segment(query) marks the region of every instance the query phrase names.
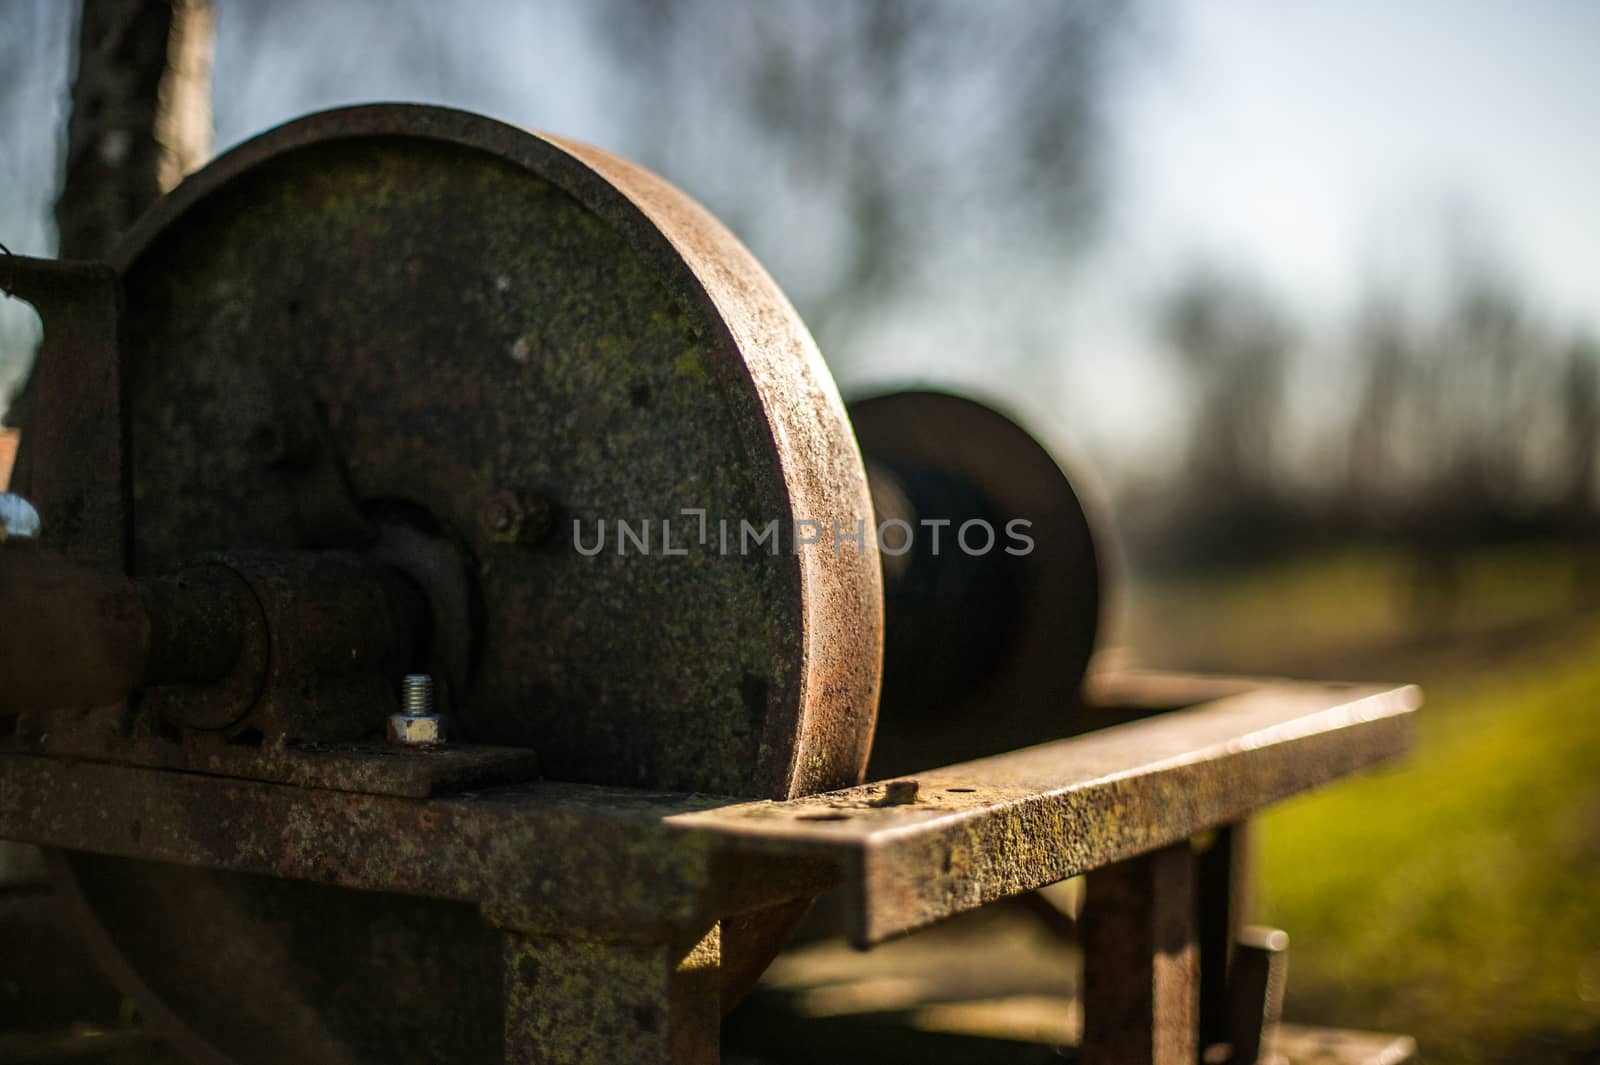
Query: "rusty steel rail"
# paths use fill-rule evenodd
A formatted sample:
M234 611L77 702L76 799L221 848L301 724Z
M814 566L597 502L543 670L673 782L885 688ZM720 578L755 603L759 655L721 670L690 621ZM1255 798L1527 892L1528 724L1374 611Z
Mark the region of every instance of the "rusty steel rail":
M0 837L64 848L504 907L535 922L680 926L844 883L854 917L853 938L865 946L960 912L1171 844L1312 787L1401 755L1411 745L1418 692L1410 687L1281 683L1195 707L1015 752L918 774L914 798L908 785L872 784L786 802L755 802L548 782L428 799L362 794L10 753L0 755Z
M1039 746L918 774L915 802L891 805L888 785L871 785L783 803L750 803L675 816L672 822L716 835L724 849L746 853L825 857L839 868L848 892L854 942L864 947L964 911L1148 852L1233 821L1298 792L1403 755L1410 748L1420 693L1415 687L1284 682L1191 708Z

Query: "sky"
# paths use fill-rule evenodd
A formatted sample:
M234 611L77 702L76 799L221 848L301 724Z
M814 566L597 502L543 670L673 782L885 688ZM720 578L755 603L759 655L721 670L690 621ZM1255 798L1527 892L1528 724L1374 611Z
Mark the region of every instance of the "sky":
M1181 378L1150 327L1155 300L1195 264L1214 264L1253 279L1313 327L1333 325L1375 283L1423 295L1440 285L1453 249L1489 256L1553 320L1600 333L1600 5L1576 0L1345 0L1153 0L1147 26L1124 55L1108 99L1107 214L1097 241L1060 279L1016 279L1026 292L1048 292L1032 306L1060 342L1042 361L997 363L981 348L982 313L957 328L938 308L885 325L869 356L834 361L846 389L913 375L932 383L975 387L1026 412L1059 416L1079 445L1109 467L1150 465L1169 452L1181 414ZM427 14L440 6L344 8L337 32L317 22L330 7L312 3L288 29L301 40L261 41L230 15L244 0L220 0L216 100L219 148L311 109L370 99L409 98L451 103L606 145L621 138L623 98L612 74L599 79L574 8L468 0L452 10L495 23L493 39L440 33ZM49 252L50 118L58 120L70 31L60 2L0 0L10 6L0 30L34 35L38 68L0 114L0 239L18 251ZM304 56L299 69L260 60L270 43ZM1306 374L1302 388L1320 389L1338 374ZM23 329L13 306L0 328Z
M1089 435L1104 446L1152 407L1174 412L1175 377L1147 330L1150 300L1196 262L1233 268L1287 302L1301 319L1329 328L1375 283L1427 298L1442 284L1453 251L1491 256L1542 314L1600 334L1600 5L1572 0L1506 0L1309 3L1298 0L1190 0L1173 4L1144 57L1127 66L1112 107L1111 213L1080 292L1073 388L1097 390L1103 401L1084 408ZM1126 445L1165 445L1167 437L1147 427ZM1115 388L1097 388L1115 365L1124 379ZM1322 387L1327 375L1310 374L1308 387Z

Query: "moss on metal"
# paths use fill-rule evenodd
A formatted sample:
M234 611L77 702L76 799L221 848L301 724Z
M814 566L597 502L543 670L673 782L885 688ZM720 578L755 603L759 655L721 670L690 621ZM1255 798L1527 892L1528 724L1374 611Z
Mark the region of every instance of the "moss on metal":
M472 740L536 747L548 773L568 780L756 794L758 765L793 745L794 715L801 650L799 569L790 554L719 555L716 519L789 522L786 496L738 429L755 404L707 367L740 357L669 292L658 265L635 252L614 228L555 186L488 154L420 141L351 139L280 157L219 190L138 259L128 275L137 552L140 569L163 569L206 549L363 545L325 479L261 459L256 444L268 427L297 424L336 465L354 500L415 503L465 542L476 559L483 605L476 670L452 680L455 708ZM556 512L555 532L536 547L495 542L479 531L479 505L500 491L546 498ZM607 546L592 558L574 549L575 524L590 543L604 521ZM649 530L647 555L618 537L618 520ZM708 512L712 543L701 546L691 507ZM684 556L664 555L663 521Z

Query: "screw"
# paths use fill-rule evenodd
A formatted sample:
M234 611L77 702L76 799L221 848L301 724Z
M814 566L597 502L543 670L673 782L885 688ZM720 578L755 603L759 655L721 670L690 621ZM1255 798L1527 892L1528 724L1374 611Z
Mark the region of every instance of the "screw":
M433 714L434 704L433 679L429 674L412 674L404 677L402 683L402 697L403 713L412 716L427 716Z
M388 738L391 746L414 748L434 748L444 746L446 738L443 718L435 712L433 680L428 674L410 674L402 679L401 711L388 718Z
M39 538L41 525L39 515L33 506L24 498L18 495L0 492L0 543L10 539L31 540Z

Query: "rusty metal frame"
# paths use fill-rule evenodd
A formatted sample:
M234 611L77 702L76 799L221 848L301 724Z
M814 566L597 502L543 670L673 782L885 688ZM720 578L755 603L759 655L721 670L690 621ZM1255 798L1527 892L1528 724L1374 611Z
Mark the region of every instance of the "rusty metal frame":
M1142 929L1141 937L1103 936L1112 986L1095 992L1123 1005L1116 1022L1089 1020L1085 1060L1176 1060L1191 1049L1198 1010L1193 881L1184 843L1199 832L1234 824L1292 794L1401 756L1413 743L1416 688L1284 682L1082 736L919 774L915 791L883 782L780 803L544 782L424 799L344 792L21 754L0 753L0 836L60 848L474 903L505 935L506 1061L607 1061L614 1031L654 1033L638 1060L714 1061L718 952L717 923L742 913L842 885L857 945L867 946L1005 897L1090 871L1090 897L1114 900L1102 927ZM630 994L559 996L620 965L638 977ZM1181 961L1170 962L1175 934Z

